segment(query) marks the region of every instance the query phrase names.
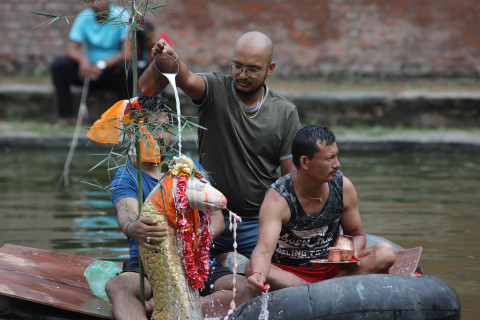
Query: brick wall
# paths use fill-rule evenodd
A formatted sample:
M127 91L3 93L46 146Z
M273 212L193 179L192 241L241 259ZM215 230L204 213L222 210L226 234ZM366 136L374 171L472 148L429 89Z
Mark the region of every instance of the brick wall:
M303 76L333 75L364 75L380 77L427 76L478 76L480 72L480 1L476 0L265 0L174 0L165 9L173 13L157 12L156 16L147 17L157 26L158 31L168 31L175 48L194 71L222 70L229 62L235 40L245 31L258 30L270 35L275 45L276 74ZM9 74L17 72L28 73L46 73L53 57L63 52L70 25L63 21L30 29L46 19L30 13L32 11L49 12L51 7L69 17L72 24L74 16L84 7L74 6L83 3L83 0L0 0L0 27L3 34L0 38L0 72ZM166 3L161 0L150 0L159 4ZM125 0L116 3L129 3Z

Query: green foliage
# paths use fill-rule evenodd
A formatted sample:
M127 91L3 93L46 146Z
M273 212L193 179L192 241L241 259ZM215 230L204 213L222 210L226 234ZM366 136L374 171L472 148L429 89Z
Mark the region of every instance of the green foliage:
M62 15L54 9L52 8L49 9L54 13L52 14L50 14L38 12L32 12L30 13L35 14L49 18L48 20L43 22L40 24L33 27L32 29L34 29L41 26L45 24L50 24L56 21L61 19L65 19L68 25L69 22L68 17Z
M143 23L144 17L151 13L151 14L155 15L156 10L168 13L172 13L170 11L162 9L171 3L159 4L153 4L148 0L141 0L137 1L133 0L119 0L117 1L109 1L113 4L117 3L124 8L119 16L105 19L102 20L101 24L112 23L119 27L125 26L129 27L129 33L131 34L139 30L143 30ZM52 13L47 13L32 11L31 13L48 18L47 20L31 28L34 29L46 24L50 24L62 19L69 23L68 17L63 15L51 7L50 9ZM96 1L83 0L83 3L76 6L88 6L93 5ZM126 22L120 18L125 15L132 18ZM95 16L101 16L108 12L103 11L95 14Z

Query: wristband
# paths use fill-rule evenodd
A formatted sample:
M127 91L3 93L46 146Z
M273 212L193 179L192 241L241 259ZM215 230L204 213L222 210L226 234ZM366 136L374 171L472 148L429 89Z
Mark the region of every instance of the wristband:
M125 235L128 237L129 237L128 234L128 228L131 223L132 225L132 221L129 221L129 222L126 227L125 231Z

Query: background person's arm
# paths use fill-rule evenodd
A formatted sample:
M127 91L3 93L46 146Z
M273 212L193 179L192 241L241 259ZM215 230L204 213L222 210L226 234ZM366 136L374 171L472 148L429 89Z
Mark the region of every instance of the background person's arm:
M89 59L85 56L82 50L82 44L76 41L68 40L66 48L66 56L70 59L77 62L80 65L78 70L80 79L83 79L88 76L91 77L97 77L101 74L100 70L90 63Z
M127 45L126 41L125 40L122 44L122 50L120 51L116 54L109 58L104 60L106 63L106 68L109 68L114 66L125 61L128 62L131 58L132 50L131 46Z

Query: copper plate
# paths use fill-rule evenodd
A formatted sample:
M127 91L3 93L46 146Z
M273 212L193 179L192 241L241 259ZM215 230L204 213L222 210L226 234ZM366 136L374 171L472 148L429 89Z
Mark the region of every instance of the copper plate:
M342 265L355 264L359 262L357 261L347 261L333 262L329 262L328 259L319 259L317 260L311 260L310 262L315 264L326 265Z

